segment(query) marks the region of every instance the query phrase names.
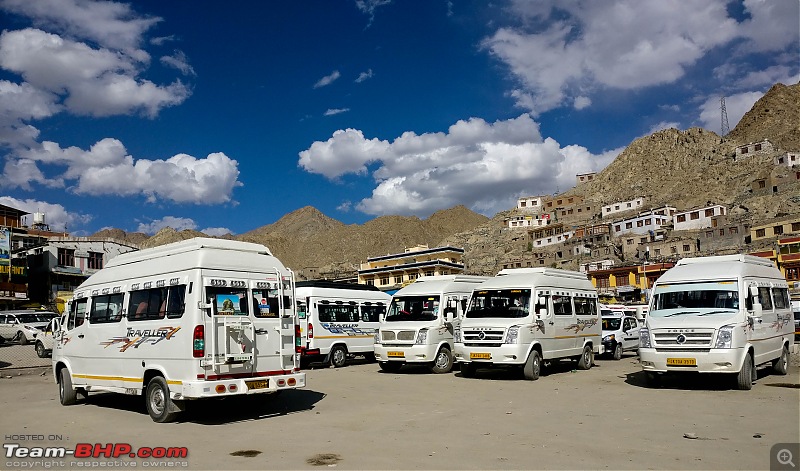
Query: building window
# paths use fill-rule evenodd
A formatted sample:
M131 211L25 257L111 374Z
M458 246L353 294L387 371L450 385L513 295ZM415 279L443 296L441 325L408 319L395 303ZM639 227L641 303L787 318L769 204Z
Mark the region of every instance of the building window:
M800 279L800 267L790 267L786 269L786 277L787 281L799 281Z
M374 286L374 280L372 279L368 279L367 281L366 279L366 284L372 286Z
M761 144L756 144L754 147L754 151L756 151L756 152L761 150L762 146Z
M683 251L686 252L690 252L691 249L690 244L684 244L683 247Z
M690 218L691 220L695 220L699 219L699 211L695 211L690 214Z
M632 205L629 201L627 204L628 209L629 208L633 206Z
M617 286L629 286L630 284L629 276L626 274L624 275L615 275L616 285Z
M651 225L651 220L652 219L649 218L645 219L645 225Z
M791 222L792 232L796 232L800 231L800 222L793 222L792 224Z
M705 217L710 217L714 215L714 209L706 209L705 212Z
M634 241L633 239L629 239L626 241L626 245L633 245Z
M74 254L76 250L72 249L59 248L57 253L58 259L58 265L62 266L66 266L75 267L75 259Z
M87 267L90 269L98 269L98 270L103 268L103 254L95 252L89 252L88 254Z
M773 234L775 235L779 235L783 234L783 227L782 225L778 225L773 227Z
M676 220L677 218L677 222L681 223L686 221L686 215L684 214L679 214L681 215L677 215Z
M394 277L394 282L395 284L399 284L403 282L403 276L401 275Z
M656 256L660 256L661 254L661 250L660 248L656 248L655 250L655 254Z
M713 237L713 231L706 231L706 237L709 238Z
M597 277L596 280L597 287L598 289L603 288L609 288L610 284L609 283L609 277Z
M677 252L677 248L676 246L672 246L670 249L670 251L672 254L676 254Z
M738 234L738 228L736 227L732 227L730 228L729 229L729 234L732 235Z
M766 181L764 180L759 180L758 183L758 187L759 189L763 189L766 188Z
M644 223L644 221L642 220L638 220L637 223L637 227L643 227Z
M425 271L425 276L434 276L434 270L427 270L429 271Z
M724 236L725 232L724 228L720 229L719 230L719 234L720 236Z
M628 222L628 224L627 222L625 226L627 230L632 228L632 222Z
M620 225L616 225L615 228L616 231L621 231L621 227Z
M380 278L380 285L388 285L389 283L389 278L388 276L384 276Z
M521 201L520 203L520 207L526 207L526 203L525 201Z

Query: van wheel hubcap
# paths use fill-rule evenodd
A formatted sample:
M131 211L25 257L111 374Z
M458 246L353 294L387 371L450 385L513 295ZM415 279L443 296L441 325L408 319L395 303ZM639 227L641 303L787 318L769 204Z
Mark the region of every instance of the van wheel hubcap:
M152 410L158 414L163 413L165 400L163 391L159 388L153 392L150 402Z

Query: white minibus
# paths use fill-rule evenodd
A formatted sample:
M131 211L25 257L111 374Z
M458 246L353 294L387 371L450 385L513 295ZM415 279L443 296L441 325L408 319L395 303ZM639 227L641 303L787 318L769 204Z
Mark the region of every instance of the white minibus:
M778 374L787 374L789 347L793 334L792 315L787 282L771 260L749 255L728 255L706 257L684 258L660 277L655 284L645 326L640 333L640 362L649 383L657 385L662 373L729 373L735 378L738 389L750 390L756 377L756 367L769 362Z
M576 360L579 369L590 369L601 344L600 312L597 292L584 273L552 268L519 268L501 270L498 275L476 287L471 295L466 314L455 334L455 358L459 362L462 376L473 377L478 368L495 367L520 367L526 379L535 380L539 378L543 363L566 358Z
M469 295L474 287L489 277L465 275L435 275L419 277L412 283L398 290L392 297L391 305L375 337L374 353L382 371L398 372L404 364L425 364L434 373L449 373L453 366L453 330L462 317Z
M155 422L167 422L175 419L188 400L268 393L305 386L305 374L298 371L294 349L295 316L293 275L264 245L219 239L196 238L148 249L118 255L76 289L53 349L53 370L59 389L61 404L75 404L78 394L85 396L92 391L108 391L132 395L144 395L147 411Z
M375 335L392 297L371 285L325 281L301 281L296 283L297 327L296 336L297 340L296 351L300 356L301 365L320 360L335 367L344 367L348 354L364 354L369 359L374 359L373 344Z

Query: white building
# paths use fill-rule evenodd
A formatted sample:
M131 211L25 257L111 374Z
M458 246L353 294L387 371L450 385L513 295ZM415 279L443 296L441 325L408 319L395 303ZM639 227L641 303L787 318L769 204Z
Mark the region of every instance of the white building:
M640 213L637 216L613 222L612 225L613 236L616 237L626 233L641 234L645 234L658 229L667 224L672 223L676 208L669 206L662 207Z
M673 218L675 231L707 228L712 226L712 219L713 217L727 214L727 208L721 205L710 205L704 207L681 212L676 212Z
M753 155L769 153L774 151L774 146L769 140L765 139L762 141L739 146L735 150L735 159L754 156Z
M549 215L545 215L546 217L542 217L539 215L516 215L518 216L513 216L506 219L507 225L510 228L520 228L543 227L550 223Z
M603 270L611 269L614 265L614 261L611 259L606 259L602 260L599 260L581 263L579 267L579 272L586 273L590 271Z
M517 209L528 211L541 212L543 205L543 196L528 196L518 198L517 203Z
M640 197L632 200L620 202L615 203L603 206L601 210L601 216L604 218L617 213L630 210L639 209L644 205L644 197Z
M532 243L533 247L542 247L555 244L562 243L568 240L573 235L573 231L564 232L536 239Z
M795 165L800 165L800 153L796 152L788 152L785 154L774 157L774 164L778 166L784 166L791 167Z

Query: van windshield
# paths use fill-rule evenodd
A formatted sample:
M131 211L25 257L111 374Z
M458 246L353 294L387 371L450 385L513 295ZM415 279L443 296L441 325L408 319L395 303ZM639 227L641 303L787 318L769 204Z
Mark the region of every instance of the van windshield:
M438 316L440 300L440 296L427 296L411 296L393 297L392 301L385 319L386 322L417 321L429 321L436 320Z
M507 289L503 290L480 290L473 293L466 315L467 318L523 318L529 316L529 309L531 294L531 289Z
M666 284L656 286L652 306L648 316L657 317L667 317L689 315L701 316L730 314L739 310L739 294L738 281L720 281L718 282L684 283Z

